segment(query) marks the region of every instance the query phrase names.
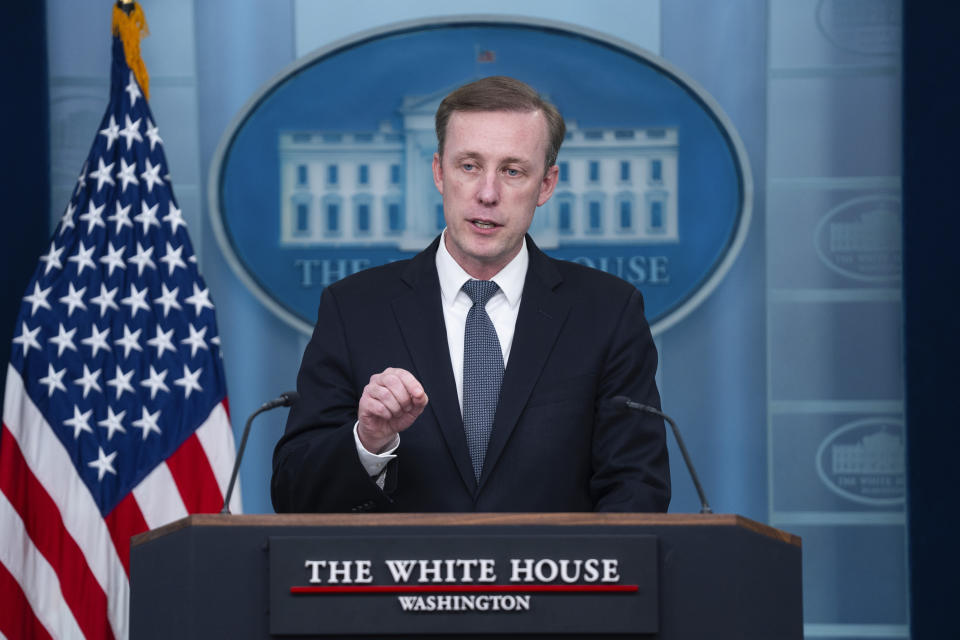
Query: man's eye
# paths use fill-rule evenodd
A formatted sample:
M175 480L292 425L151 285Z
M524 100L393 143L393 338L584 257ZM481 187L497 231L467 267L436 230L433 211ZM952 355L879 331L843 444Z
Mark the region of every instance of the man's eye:
M505 172L508 176L512 177L516 177L522 174L520 172L518 169L511 168L508 168Z
M464 163L463 165L462 163L462 168L466 171L473 171L476 167L474 164L470 163Z

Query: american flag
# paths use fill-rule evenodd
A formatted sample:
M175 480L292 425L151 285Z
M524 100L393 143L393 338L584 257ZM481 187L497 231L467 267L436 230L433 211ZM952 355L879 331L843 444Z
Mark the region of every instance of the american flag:
M141 87L127 63L122 42L114 36L110 102L66 210L26 290L14 331L13 352L7 375L0 440L0 637L121 638L128 637L129 537L195 512L219 512L234 458L220 345L210 293L199 273L187 229L170 184L163 143ZM234 493L233 512L240 510L239 497Z

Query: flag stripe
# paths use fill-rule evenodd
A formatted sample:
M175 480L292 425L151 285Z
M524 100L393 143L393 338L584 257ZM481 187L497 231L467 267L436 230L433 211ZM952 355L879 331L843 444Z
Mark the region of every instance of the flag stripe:
M23 457L37 480L59 507L62 522L69 535L81 550L91 571L108 598L110 625L117 638L127 637L118 630L126 625L126 606L129 596L127 572L113 544L111 534L103 520L95 516L99 510L89 490L77 474L72 461L41 413L26 394L19 372L11 365L8 369L4 401L4 425L17 442Z
M78 638L83 637L81 629L67 607L63 605L63 597L59 586L56 572L32 543L24 528L22 520L8 501L5 494L0 493L0 539L3 543L0 547L0 564L4 565L9 573L22 587L24 596L37 619L55 638Z
M149 529L153 529L187 516L188 512L180 495L179 490L166 463L161 463L138 485L132 490L132 495L136 498L136 502Z
M106 623L107 600L104 592L91 572L79 548L66 532L56 505L28 468L15 441L5 426L0 432L0 489L21 518L27 533L38 550L51 565L57 568L61 590L65 600L86 636L92 638L113 637Z
M216 511L220 510L227 489L235 458L234 454L235 448L233 434L229 420L229 410L226 398L221 404L214 408L207 420L199 427L196 433L212 469L220 492L220 496ZM242 504L240 486L238 478L231 500L230 509L232 513L242 513Z
M138 533L145 531L149 528L133 495L127 495L104 519L112 541L127 576L129 575L130 538Z
M218 513L222 505L223 496L220 492L216 479L199 440L195 434L183 442L179 448L167 459L166 463L177 486L188 513Z
M4 603L0 610L0 638L23 639L30 638L37 640L52 638L34 614L33 610L16 580L6 569L4 565L0 562L0 602Z

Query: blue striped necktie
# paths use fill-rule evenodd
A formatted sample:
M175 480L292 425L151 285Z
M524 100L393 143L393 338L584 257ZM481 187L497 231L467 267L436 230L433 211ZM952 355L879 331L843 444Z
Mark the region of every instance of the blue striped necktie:
M463 400L463 415L466 436L476 479L479 481L497 407L504 370L504 361L498 337L492 322L485 309L486 302L500 289L494 281L470 280L461 287L474 302L466 317L464 340Z

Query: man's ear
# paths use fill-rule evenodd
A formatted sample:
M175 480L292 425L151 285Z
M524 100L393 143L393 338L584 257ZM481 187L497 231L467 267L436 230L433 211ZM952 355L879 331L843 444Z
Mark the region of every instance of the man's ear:
M541 206L547 202L552 195L558 182L558 178L559 168L555 163L546 172L540 184L540 192L538 197L537 206Z
M439 153L433 153L432 170L434 182L437 189L442 196L443 193L443 178L442 159Z

